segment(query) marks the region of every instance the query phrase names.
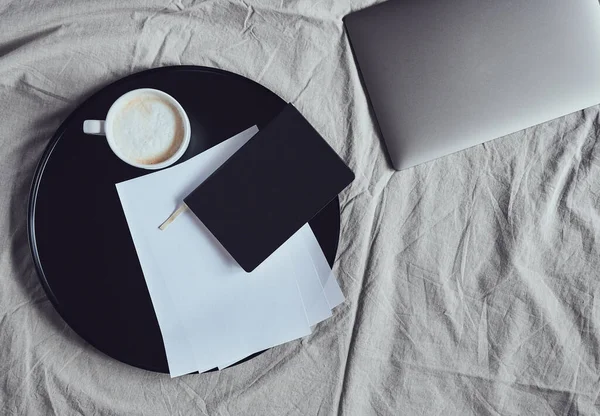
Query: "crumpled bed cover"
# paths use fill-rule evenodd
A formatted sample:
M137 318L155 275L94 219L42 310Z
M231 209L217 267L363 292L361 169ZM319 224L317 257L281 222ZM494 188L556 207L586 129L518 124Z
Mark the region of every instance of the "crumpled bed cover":
M402 172L392 171L365 97L342 24L343 15L370 5L372 1L249 0L165 1L0 1L0 415L77 414L142 415L537 415L596 414L600 409L600 185L599 107L594 107ZM257 81L295 105L355 171L357 180L341 194L341 237L335 271L347 299L310 337L274 348L249 362L223 371L174 379L116 362L82 341L57 315L38 281L27 242L26 227L27 198L35 166L54 131L74 108L98 88L129 74L153 67L184 64L212 66L235 72Z

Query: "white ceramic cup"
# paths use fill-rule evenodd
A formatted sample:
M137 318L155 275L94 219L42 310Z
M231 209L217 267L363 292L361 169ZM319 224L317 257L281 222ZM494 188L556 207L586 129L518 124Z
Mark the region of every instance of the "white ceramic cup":
M183 108L173 97L162 91L148 88L143 88L130 91L118 98L110 107L105 120L85 120L83 124L83 132L87 134L105 136L110 147L114 154L120 159L126 163L134 167L153 170L167 167L173 164L182 156L189 146L191 134L191 128L189 119ZM183 123L183 136L181 144L170 158L154 164L145 164L137 162L127 158L120 150L114 141L113 124L115 117L126 103L138 96L147 94L156 95L173 106L178 112Z

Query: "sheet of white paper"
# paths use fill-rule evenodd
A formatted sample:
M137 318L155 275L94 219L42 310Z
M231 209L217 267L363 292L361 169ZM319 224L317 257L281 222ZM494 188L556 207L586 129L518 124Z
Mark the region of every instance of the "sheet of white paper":
M331 310L325 296L324 291L319 278L314 267L311 254L317 255L322 252L319 246L315 247L319 252L312 253L308 252L307 247L314 250L314 246L307 245L303 240L307 238L307 234L312 235L314 234L307 223L301 230L293 235L279 250L282 256L287 256L289 263L295 265L291 272L297 283L309 325L313 326L326 319L331 316ZM229 366L255 353L282 344L281 339L274 333L272 333L262 339L262 343L258 343L251 349L246 350L243 354L236 357L232 357L229 361L219 364L218 368L221 369Z
M170 377L176 377L194 372L197 368L193 355L193 351L185 330L178 315L173 313L174 305L167 291L163 279L155 279L147 284L152 300L155 312L158 320L162 335L168 362ZM152 257L147 256L147 252L142 252L138 254L144 275L148 269L153 262Z
M184 321L192 345L199 370L205 370L244 354L248 351L259 351L267 341L274 339L277 344L289 341L310 334L310 328L292 271L297 265L291 263L277 251L251 273L246 273L218 244L192 213L184 213L166 232L178 237L161 239L161 252L168 252L172 262L161 262L162 274L170 279L168 288L176 303L180 316L193 318ZM184 261L195 256L197 261ZM167 274L176 267L176 273Z
M143 241L145 237L143 233L131 232L132 236L157 317L162 335L168 362L170 375L175 377L193 372L198 370L193 351L192 346L179 316L175 311L175 305L168 291L163 278L156 273L158 267L155 263L156 258L151 255L151 251L139 249L148 243ZM255 126L222 143L222 151L216 148L210 149L203 153L209 164L213 158L213 154L223 151L233 152L247 141L259 130ZM131 199L121 193L123 187L117 184L117 189L131 231L133 222L137 221L135 215L136 205L130 206ZM182 167L189 162L185 162L169 169L177 171L186 169Z
M180 200L207 177L244 143L232 139L176 167L117 185L132 234L137 234L136 250L146 253L139 259L150 257L161 259L145 267L144 272L147 281L164 278L165 284L180 318L193 349L197 370L204 371L213 367L218 363L228 362L234 357L243 357L246 351L259 350L309 334L310 328L294 274L299 263L289 261L284 251L277 251L251 274L245 273L196 218L190 213L184 213L164 232L157 230L157 226L173 211Z
M307 252L311 254L311 264L316 270L318 263L319 275L319 284L330 308L327 316L321 316L322 319L310 324L313 326L331 316L331 309L340 305L345 299L334 275L315 237L314 241L308 240L303 242L308 248ZM245 354L218 366L220 370L228 367L257 352L263 350L258 348L258 350ZM308 232L314 237L312 230L303 230ZM271 345L263 349L277 346Z
M318 252L312 253L308 251L316 249L305 241L310 235L314 235L308 224L306 224L286 242L283 248L286 250L290 263L298 265L292 272L298 285L310 326L313 326L331 316L331 311L318 275L313 263L312 256L317 256L321 250L318 246Z
M310 228L306 229L304 227L298 231L302 234L302 241L305 245L308 253L310 253L314 265L321 282L325 296L331 310L343 303L345 299L341 290L325 256L321 249L318 241Z
M310 256L310 262L306 262L305 257L302 264L310 264L314 269L318 271L319 283L319 290L305 282L304 291L301 290L301 295L310 301L304 303L305 307L312 304L310 300L314 299L315 304L319 303L318 298L319 294L325 295L325 299L328 304L328 312L322 312L319 317L316 310L312 311L315 315L311 323L311 327L331 316L331 309L337 307L345 300L337 281L321 248L308 223L293 236L306 247L306 251L299 248L295 248L294 255L301 253L308 253ZM218 366L220 370L230 366L255 353L262 350L258 349L231 360ZM270 345L262 349L273 347L277 345ZM304 276L310 275L305 272Z

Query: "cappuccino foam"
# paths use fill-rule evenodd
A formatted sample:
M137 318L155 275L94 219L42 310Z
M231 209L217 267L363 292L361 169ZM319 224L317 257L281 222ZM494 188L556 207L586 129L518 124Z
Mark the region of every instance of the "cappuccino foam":
M122 106L114 118L112 129L114 143L118 148L123 157L140 164L155 164L165 161L174 155L180 147L184 139L184 122L180 113L170 102L159 96L148 93L133 97Z

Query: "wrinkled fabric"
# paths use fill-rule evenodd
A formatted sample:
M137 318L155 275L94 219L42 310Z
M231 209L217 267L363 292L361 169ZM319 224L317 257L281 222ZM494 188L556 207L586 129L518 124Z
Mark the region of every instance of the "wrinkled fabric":
M373 0L337 1L222 0L192 1L0 1L0 415L94 414L113 415L547 415L596 414L600 409L600 148L596 143L600 128L599 107L594 107L402 172L392 171L361 85L341 20L348 12L368 6ZM309 337L274 348L249 362L219 372L175 378L134 368L107 357L82 341L57 315L39 283L27 243L26 218L28 192L37 161L58 125L92 92L128 74L154 67L179 64L212 66L239 73L264 85L297 107L354 170L357 180L341 194L341 236L335 270L347 301Z

